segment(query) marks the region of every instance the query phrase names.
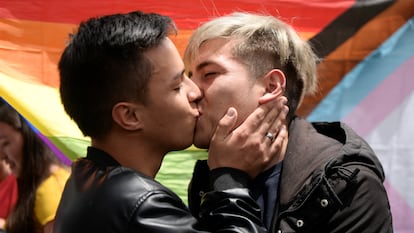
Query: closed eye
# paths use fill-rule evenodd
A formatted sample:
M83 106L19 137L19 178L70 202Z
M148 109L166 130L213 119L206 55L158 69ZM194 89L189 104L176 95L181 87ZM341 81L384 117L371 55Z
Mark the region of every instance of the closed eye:
M209 73L205 73L204 77L206 78L210 78L215 76L219 73L217 72L207 72Z
M182 87L182 84L181 84L175 88L174 87L174 91L180 91Z

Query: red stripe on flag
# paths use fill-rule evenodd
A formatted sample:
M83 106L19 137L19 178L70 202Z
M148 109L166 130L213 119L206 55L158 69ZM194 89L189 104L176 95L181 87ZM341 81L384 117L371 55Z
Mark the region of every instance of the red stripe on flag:
M0 17L5 18L20 19L49 22L76 24L87 18L98 15L139 10L147 12L155 12L171 16L176 22L180 29L193 29L203 22L214 16L226 14L236 10L259 12L265 12L273 15L280 16L286 21L293 24L298 30L312 31L316 32L323 28L335 18L354 4L354 1L345 0L337 1L326 0L312 1L293 0L265 1L227 1L201 0L197 1L191 0L183 0L176 2L168 0L126 1L113 0L93 1L73 0L69 1L65 0L34 0L20 1L0 0Z

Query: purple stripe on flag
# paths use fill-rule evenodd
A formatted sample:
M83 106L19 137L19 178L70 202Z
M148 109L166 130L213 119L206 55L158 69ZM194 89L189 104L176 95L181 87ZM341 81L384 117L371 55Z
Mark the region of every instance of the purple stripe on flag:
M53 151L60 160L61 161L65 164L67 165L71 165L72 161L64 155L62 151L58 148L46 137L42 134L41 133L37 133L37 134L42 140L42 141L46 143L49 148Z

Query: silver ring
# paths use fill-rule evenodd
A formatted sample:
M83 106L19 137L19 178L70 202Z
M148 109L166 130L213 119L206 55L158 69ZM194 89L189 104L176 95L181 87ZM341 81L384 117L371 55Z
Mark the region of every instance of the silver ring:
M271 142L274 140L274 135L272 133L268 132L267 132L265 136L265 137L269 138Z

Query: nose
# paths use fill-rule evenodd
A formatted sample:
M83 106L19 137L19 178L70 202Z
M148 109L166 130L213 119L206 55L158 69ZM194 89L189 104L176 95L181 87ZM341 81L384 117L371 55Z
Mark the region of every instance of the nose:
M188 83L189 89L188 93L188 97L190 102L198 102L203 96L202 92L198 86L190 79L187 77L186 76L186 80Z

